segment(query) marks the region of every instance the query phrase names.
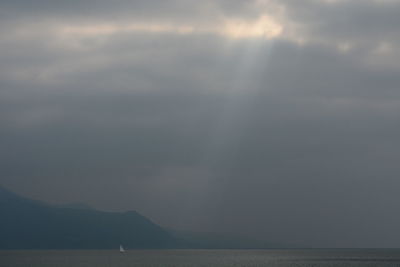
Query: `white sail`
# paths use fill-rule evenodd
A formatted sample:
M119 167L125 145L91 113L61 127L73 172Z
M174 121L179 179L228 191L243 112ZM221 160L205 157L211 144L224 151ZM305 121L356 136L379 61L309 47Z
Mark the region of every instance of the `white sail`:
M122 245L120 245L120 249L119 249L121 253L125 252L125 251Z

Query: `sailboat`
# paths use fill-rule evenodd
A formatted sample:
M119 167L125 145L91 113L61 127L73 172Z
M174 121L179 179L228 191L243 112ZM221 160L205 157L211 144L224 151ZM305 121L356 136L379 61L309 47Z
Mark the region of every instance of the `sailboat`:
M125 250L121 244L119 249L120 253L124 253L125 251Z

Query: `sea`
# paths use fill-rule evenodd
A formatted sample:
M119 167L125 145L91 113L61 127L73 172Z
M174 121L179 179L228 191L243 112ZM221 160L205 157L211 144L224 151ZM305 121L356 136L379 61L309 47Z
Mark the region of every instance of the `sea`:
M0 251L0 267L136 267L200 267L211 266L254 267L258 266L281 267L287 267L291 266L300 267L322 266L326 267L377 266L400 266L400 249L339 249L335 250L315 249L307 250L127 250L124 254L116 250L42 250L38 251L28 250L8 250Z

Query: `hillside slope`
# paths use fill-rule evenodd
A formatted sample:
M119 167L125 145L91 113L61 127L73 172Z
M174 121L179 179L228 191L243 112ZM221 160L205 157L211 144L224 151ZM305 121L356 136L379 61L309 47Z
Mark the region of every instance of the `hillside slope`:
M169 233L143 216L134 211L120 213L116 212L106 212L88 209L63 208L49 205L21 197L5 189L0 187L0 249L98 249L117 248L121 243L128 248L168 248L176 246L176 241Z

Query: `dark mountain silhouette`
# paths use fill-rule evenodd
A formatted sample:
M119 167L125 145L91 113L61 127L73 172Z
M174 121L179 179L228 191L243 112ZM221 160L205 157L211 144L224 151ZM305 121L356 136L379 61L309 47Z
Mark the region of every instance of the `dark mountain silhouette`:
M116 249L122 243L127 249L132 249L195 248L213 249L234 248L240 249L245 248L283 248L286 246L275 244L271 244L232 235L212 233L201 233L167 230L157 225L135 211L123 212L109 212L99 211L82 204L53 205L19 196L0 186L0 249Z
M106 212L89 209L51 206L40 202L21 197L5 189L0 187L0 249L90 249L94 248L98 249L117 248L121 243L128 248L168 248L177 246L177 241L170 233L138 213L134 211L120 213L116 212Z
M75 203L59 204L55 206L61 208L80 209L86 210L90 210L94 209L90 206L84 203L74 202Z

